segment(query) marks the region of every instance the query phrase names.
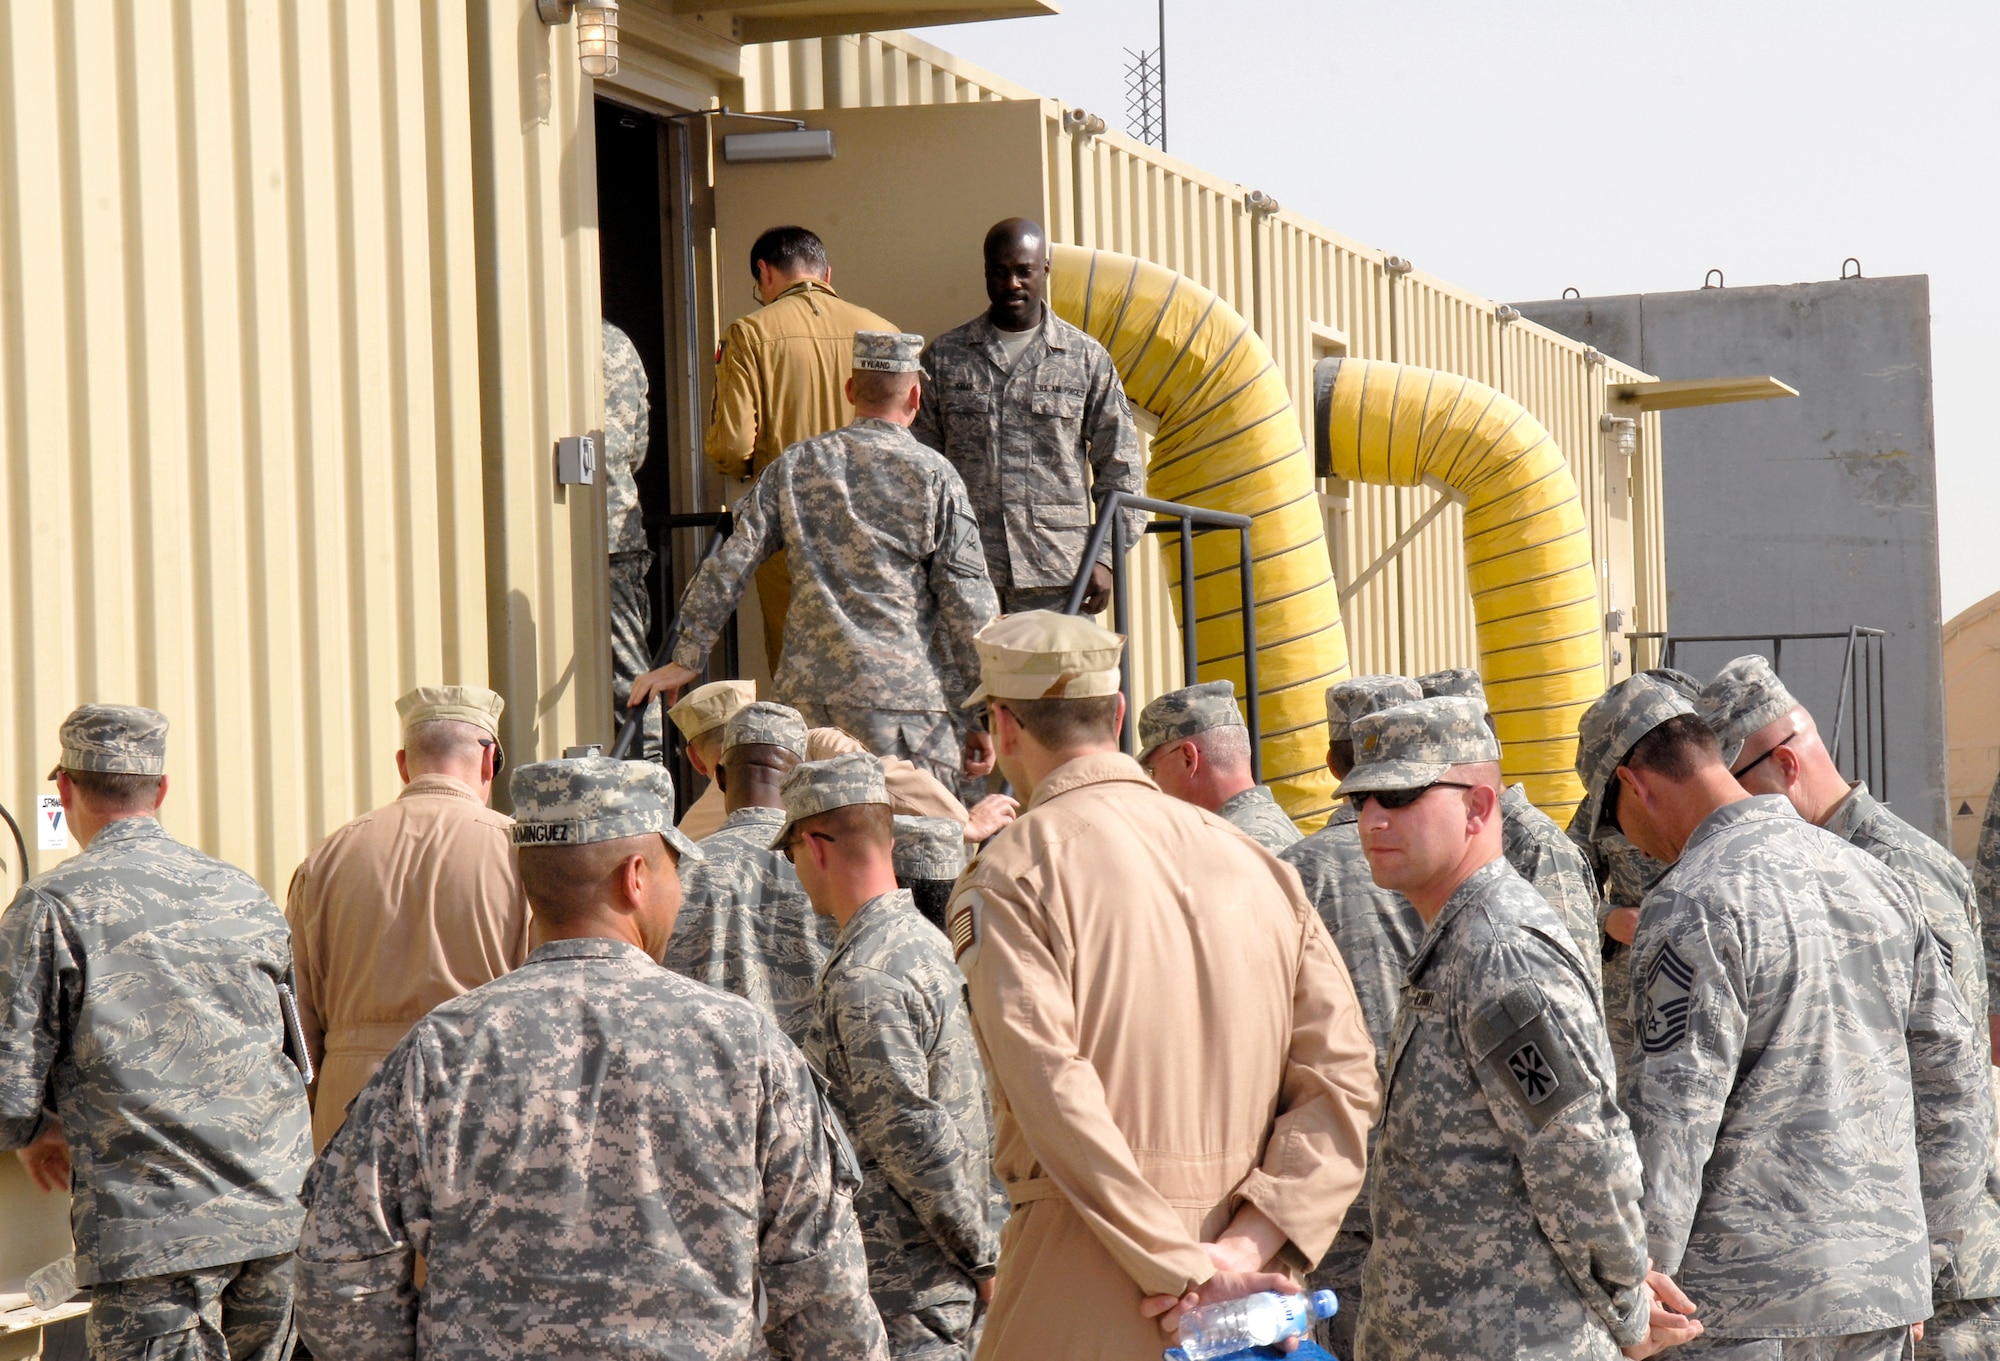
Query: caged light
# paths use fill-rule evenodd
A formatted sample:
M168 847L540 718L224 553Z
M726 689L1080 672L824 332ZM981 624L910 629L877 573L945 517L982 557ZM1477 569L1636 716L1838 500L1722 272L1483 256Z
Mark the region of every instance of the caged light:
M558 25L574 20L580 66L584 74L597 79L617 74L619 66L618 0L537 0L537 13L545 24Z

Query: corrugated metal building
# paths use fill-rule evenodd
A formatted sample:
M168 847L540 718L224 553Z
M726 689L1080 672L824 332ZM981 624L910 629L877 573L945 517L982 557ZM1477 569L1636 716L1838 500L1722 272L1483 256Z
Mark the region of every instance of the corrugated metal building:
M650 513L714 508L726 492L703 472L698 445L716 329L745 307L742 230L810 168L779 166L754 186L712 157L713 106L802 109L841 138L841 169L860 172L900 147L910 200L954 210L925 222L927 306L897 314L868 285L912 265L895 238L799 198L787 216L823 227L846 291L912 325L954 324L982 306L975 253L992 195L962 195L967 146L1063 239L1136 254L1190 274L1252 318L1283 365L1304 423L1312 362L1328 353L1390 358L1467 373L1520 398L1559 438L1581 489L1613 606L1629 628L1664 628L1656 421L1647 417L1625 494L1596 428L1629 373L1469 295L1112 132L1092 136L1059 108L898 33L847 36L918 8L898 0L776 0L693 14L682 0L625 0L621 72L594 83L580 72L573 29L541 23L533 0L469 0L461 7L220 0L144 6L83 0L0 12L0 425L8 445L0 529L0 796L20 815L33 809L64 712L91 698L151 703L173 719L169 826L282 891L294 865L332 826L394 795L395 695L421 680L488 682L508 695L507 741L516 763L609 735L602 492L555 484L553 443L600 424L598 318L619 311L654 373L654 449L644 486ZM1455 507L1386 554L1432 507L1431 491L1327 486L1324 501L1358 666L1410 670L1476 661ZM1157 584L1136 642L1147 692L1176 683L1177 650ZM1043 7L924 1L922 12L984 18ZM685 573L694 536L681 535L672 566Z

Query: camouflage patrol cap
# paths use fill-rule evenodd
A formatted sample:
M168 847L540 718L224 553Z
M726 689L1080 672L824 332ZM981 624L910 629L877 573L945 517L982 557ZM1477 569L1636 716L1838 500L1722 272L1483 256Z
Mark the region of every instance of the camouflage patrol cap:
M592 756L529 763L513 771L509 787L514 807L513 845L517 846L581 846L651 833L659 833L683 858L704 859L704 852L674 826L675 793L670 775L657 763Z
M478 686L443 685L416 687L395 702L404 732L420 723L436 721L454 721L476 725L497 739L499 719L505 708L504 698L494 691Z
M1733 768L1748 738L1800 707L1766 658L1756 654L1730 660L1700 693L1696 702L1698 711L1718 739L1724 764Z
M915 372L920 370L919 358L925 341L921 335L893 332L857 331L854 340L853 368L858 371L891 372Z
M1476 699L1484 704L1486 699L1481 675L1477 670L1469 668L1445 668L1418 676L1417 683L1423 697L1455 696Z
M894 819L894 840L893 859L896 876L905 880L955 880L964 869L965 861L964 827L952 818L896 815Z
M1350 739L1353 724L1359 717L1398 705L1417 701L1423 697L1416 683L1407 677L1393 674L1377 674L1351 678L1337 683L1325 692L1330 741L1341 741Z
M737 711L756 700L756 686L754 680L724 680L705 684L687 693L668 710L668 716L680 730L685 740L692 741L721 726Z
M981 683L963 707L971 707L990 698L1037 699L1077 699L1110 695L1120 690L1120 661L1125 639L1088 619L1047 610L1031 610L999 617L986 625L974 636L981 663Z
M140 706L88 703L73 710L59 727L60 758L47 778L53 780L60 770L143 775L164 775L168 719L158 711Z
M1338 796L1420 788L1444 778L1453 766L1500 761L1499 745L1486 723L1483 703L1460 697L1436 697L1409 702L1358 717L1351 728L1356 760L1352 771L1334 793Z
M1667 676L1644 671L1614 685L1584 713L1580 721L1575 770L1585 789L1578 825L1595 835L1604 800L1617 768L1646 734L1678 715L1695 713L1694 696L1685 689L1679 672Z
M1218 680L1186 687L1161 695L1145 706L1139 717L1138 736L1141 745L1137 757L1142 764L1160 747L1218 728L1247 726L1237 703L1233 682Z
M739 745L760 744L785 748L793 752L803 761L807 756L807 729L804 719L795 709L773 702L758 701L745 706L729 717L724 725L720 751L725 755Z
M779 790L787 818L770 844L772 850L783 849L796 822L844 807L859 804L890 805L882 763L871 753L855 751L823 761L801 763L786 774Z

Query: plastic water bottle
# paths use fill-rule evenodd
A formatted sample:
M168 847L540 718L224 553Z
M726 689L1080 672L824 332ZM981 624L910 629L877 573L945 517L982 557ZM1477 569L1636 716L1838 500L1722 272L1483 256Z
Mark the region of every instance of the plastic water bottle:
M1168 1361L1211 1361L1251 1347L1272 1345L1289 1338L1305 1336L1314 1320L1332 1317L1339 1310L1335 1292L1322 1290L1311 1295L1264 1292L1195 1309L1183 1316L1179 1326L1180 1346L1164 1353Z

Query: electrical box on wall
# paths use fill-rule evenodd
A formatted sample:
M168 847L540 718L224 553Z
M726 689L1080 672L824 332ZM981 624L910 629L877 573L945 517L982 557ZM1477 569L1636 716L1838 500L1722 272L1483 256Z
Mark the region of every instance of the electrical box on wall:
M561 438L557 444L557 481L563 485L592 485L595 481L597 454L596 440L591 434Z

